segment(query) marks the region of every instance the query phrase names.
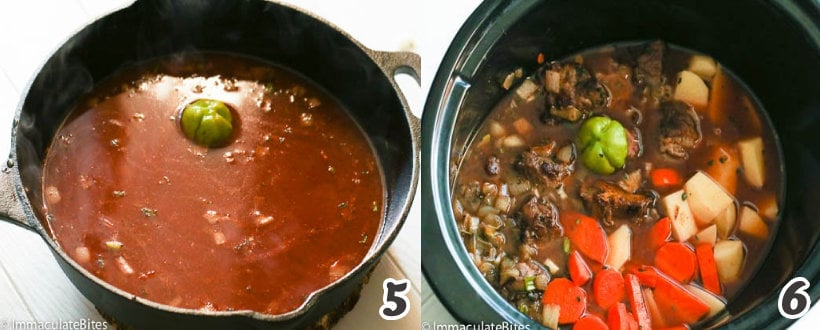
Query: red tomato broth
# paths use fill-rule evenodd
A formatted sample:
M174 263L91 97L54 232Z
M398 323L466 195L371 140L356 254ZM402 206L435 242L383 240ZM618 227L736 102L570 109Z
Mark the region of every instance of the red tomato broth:
M88 271L116 287L149 300L180 307L219 310L251 310L273 314L288 312L303 304L309 294L337 280L359 264L370 249L382 222L384 193L381 172L368 139L335 98L310 81L286 69L256 60L220 54L203 53L151 60L118 73L100 84L72 113L59 130L48 152L44 169L44 191L57 188L59 199L44 197L51 231L62 248ZM181 108L199 98L219 99L231 107L235 120L233 136L228 146L210 149L196 145L182 134L177 117ZM123 258L134 272L130 274L118 264ZM106 246L108 241L123 243L119 250ZM90 261L83 257L82 248L87 248Z

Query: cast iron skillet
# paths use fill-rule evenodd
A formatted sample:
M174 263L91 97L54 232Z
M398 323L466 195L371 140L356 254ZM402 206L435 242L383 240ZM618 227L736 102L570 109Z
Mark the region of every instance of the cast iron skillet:
M420 61L417 55L409 53L388 53L369 50L328 22L290 6L259 0L217 0L207 1L185 0L140 0L130 6L99 19L78 32L64 43L46 62L28 87L16 111L9 160L0 177L0 215L40 234L51 248L59 264L70 280L102 312L122 324L135 328L195 328L199 329L254 328L301 328L332 323L341 313L322 318L331 311L345 311L351 308L364 280L395 237L406 217L416 187L419 157L418 119L412 116L393 79L395 73L408 73L418 80ZM90 90L94 84L124 65L163 55L196 50L221 51L252 56L283 65L303 74L322 86L347 107L366 132L374 146L384 173L386 215L376 241L363 262L347 275L315 293L297 310L282 315L268 315L249 311L211 312L170 307L136 297L101 281L76 263L57 245L43 224L41 184L41 173L44 156L56 130L80 95Z
M814 283L808 290L813 302L820 298L820 221L820 145L816 139L820 124L820 29L820 11L816 2L792 0L760 1L699 1L579 0L571 1L488 1L479 6L462 27L446 54L432 85L422 120L422 193L423 271L438 296L456 318L469 323L510 321L539 326L505 302L479 274L463 247L451 208L451 174L482 120L504 93L495 81L496 74L521 66L530 71L535 68L536 53L542 52L552 59L559 59L578 51L615 42L658 39L711 55L739 76L759 98L771 119L780 139L785 160L786 193L778 231L770 253L745 290L728 304L729 317L707 322L704 327L728 326L742 328L784 328L793 322L780 316L777 306L778 291L790 279L801 276Z

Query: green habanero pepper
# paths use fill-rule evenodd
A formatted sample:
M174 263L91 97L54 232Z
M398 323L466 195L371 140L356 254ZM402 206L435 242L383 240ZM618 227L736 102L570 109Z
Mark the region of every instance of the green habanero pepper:
M616 120L603 116L598 116L587 119L581 126L578 135L579 144L582 151L581 158L585 166L596 173L603 174L611 174L616 170L623 167L626 159L628 149L627 134L626 129Z
M180 122L185 135L197 144L209 147L213 147L225 145L233 132L233 120L231 111L226 104L220 101L209 99L199 99L187 105L183 110Z

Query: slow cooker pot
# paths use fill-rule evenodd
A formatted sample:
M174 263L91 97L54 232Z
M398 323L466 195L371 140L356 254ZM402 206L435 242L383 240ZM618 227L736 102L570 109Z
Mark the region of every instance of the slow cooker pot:
M783 147L786 189L779 229L768 255L745 289L727 304L729 317L707 321L702 327L784 328L794 321L780 316L777 305L780 288L792 278L804 277L814 284L807 290L813 302L820 298L820 221L820 146L816 139L820 124L820 28L820 11L816 2L784 0L772 1L669 1L629 0L621 1L589 0L567 1L547 0L483 2L464 24L454 39L434 79L422 120L422 198L423 272L439 298L456 318L467 323L507 321L541 327L509 304L485 281L470 259L462 243L451 205L452 182L460 160L482 121L505 92L495 80L498 75L519 66L529 73L538 65L534 59L540 51L550 59L558 59L589 48L620 42L661 39L670 43L711 55L739 76L759 98L771 119Z

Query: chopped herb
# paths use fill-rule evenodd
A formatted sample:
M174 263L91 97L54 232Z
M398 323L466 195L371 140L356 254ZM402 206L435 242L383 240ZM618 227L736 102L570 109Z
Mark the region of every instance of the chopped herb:
M520 312L524 314L528 314L529 309L527 305L522 303L523 304L519 304L518 309Z
M719 160L721 164L725 163L728 159L726 156L721 156L719 159Z
M139 210L147 217L152 217L157 216L158 212L159 211L155 209L151 209L146 207L143 207Z
M372 204L372 211L374 212L378 212L379 208L379 207L376 201L373 201Z
M681 195L682 201L686 201L688 197L688 194L685 192Z
M117 197L122 197L126 196L126 192L121 190L117 190L113 192L113 195Z
M707 161L707 165L710 166L712 166L714 162L714 161L710 159L710 160Z
M528 276L524 278L524 282L526 291L532 291L536 289L534 282L535 276Z
M564 237L563 244L563 250L565 254L569 254L570 252L570 242L568 238Z
M581 302L581 297L580 296L576 296L576 300L577 302Z
M579 219L581 218L577 218L575 221L576 226L577 225L580 225L581 220Z
M328 166L328 172L332 174L336 173L335 172L335 168L332 166Z
M361 244L365 244L367 242L368 236L368 235L363 233L361 237L361 240L357 241Z
M343 209L347 207L348 206L347 202L342 202L337 205L338 208Z

